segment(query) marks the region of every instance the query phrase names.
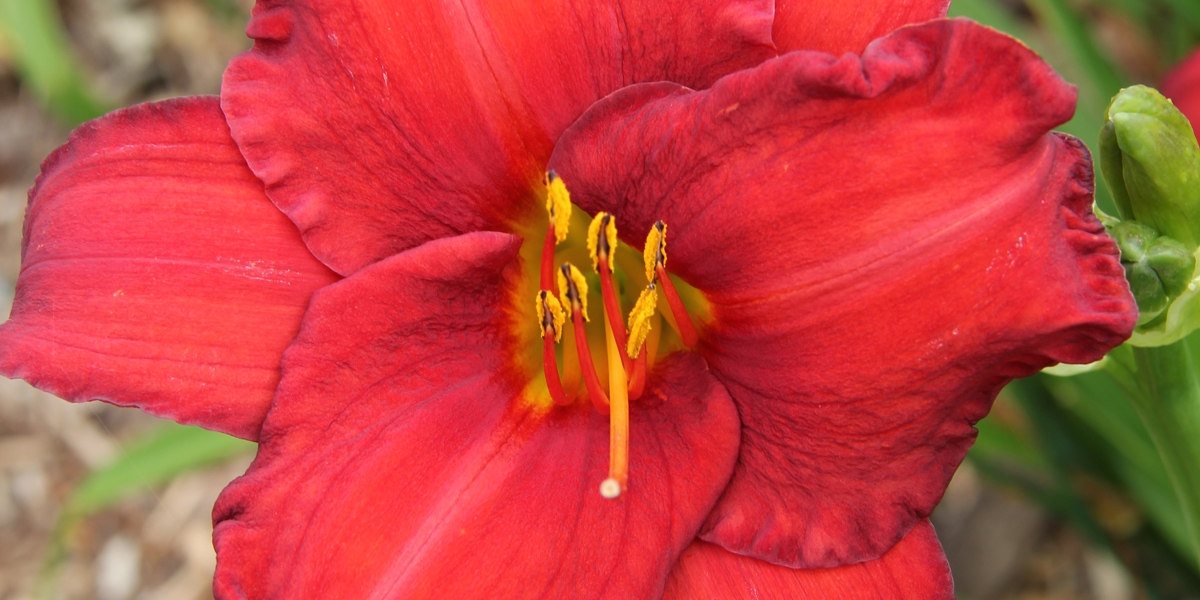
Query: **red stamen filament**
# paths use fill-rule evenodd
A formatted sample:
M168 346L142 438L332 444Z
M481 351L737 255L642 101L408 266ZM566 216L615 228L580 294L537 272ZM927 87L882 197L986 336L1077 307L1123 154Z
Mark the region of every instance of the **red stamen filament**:
M609 400L601 388L592 359L581 312L581 306L573 306L572 317L574 324L576 347L578 353L580 366L588 393L595 408L601 415L609 415Z
M563 340L563 367L561 373L562 377L561 381L565 391L569 396L573 397L577 396L578 389L581 382L580 362L578 356L577 346L574 341ZM567 329L563 334L565 338L570 338L573 340L575 336L573 329Z
M681 340L686 347L693 347L697 342L697 336L694 325L675 289L664 267L660 265L656 267L658 279L661 283L661 288L674 318Z
M651 316L651 329L647 337L641 356L646 359L646 371L652 369L655 365L659 346L661 339L661 324L663 320L657 312Z
M558 405L563 406L570 404L573 401L566 395L561 382L555 355L555 345L553 333L548 332L544 337L544 369L547 387L554 403Z
M648 349L644 347L636 359L633 359L632 376L630 380L628 396L630 401L639 399L644 391L644 386L646 377Z
M541 257L541 271L540 275L541 281L541 289L546 290L553 290L554 267L553 263L556 240L553 221L551 222L547 230L546 236Z
M613 324L612 329L618 348L626 348L627 334L612 280L612 274L607 263L607 256L601 256L599 266L602 295L608 324ZM632 369L631 361L625 352L620 352L621 364L626 374L630 374Z

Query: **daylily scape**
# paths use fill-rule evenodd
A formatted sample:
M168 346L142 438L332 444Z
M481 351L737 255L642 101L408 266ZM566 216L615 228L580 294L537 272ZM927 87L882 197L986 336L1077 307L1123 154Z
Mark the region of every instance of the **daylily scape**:
M0 371L73 401L99 399L258 441L259 452L248 472L225 489L214 510L218 598L953 598L951 576L928 518L1003 384L1057 362L1090 363L1129 336L1137 317L1113 242L1092 212L1092 161L1080 141L1050 131L1072 116L1076 93L1033 52L1009 37L965 20L945 20L945 0L467 1L259 0L247 30L256 45L228 66L221 95L137 105L84 125L47 160L29 198L21 273L11 319L0 328Z

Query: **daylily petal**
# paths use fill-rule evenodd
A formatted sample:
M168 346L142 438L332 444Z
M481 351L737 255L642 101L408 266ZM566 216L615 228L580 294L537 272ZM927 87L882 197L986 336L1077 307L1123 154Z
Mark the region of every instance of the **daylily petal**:
M976 434L973 427L1004 383L1057 361L1091 362L1129 335L1136 317L1114 246L1091 211L1092 174L1086 148L1077 140L1047 132L1072 114L1075 93L1036 55L1012 39L967 21L939 21L903 29L871 45L863 58L796 52L723 79L706 92L691 92L670 84L638 85L608 97L565 133L551 161L583 210L611 212L631 244L659 218L668 224L669 268L706 294L716 320L702 334L701 350L738 405L744 429L738 470L701 536L740 553L795 567L833 566L877 558L931 511Z
M1200 50L1199 48L1178 64L1163 80L1161 90L1162 94L1171 99L1179 110L1190 120L1194 130L1200 123Z
M883 556L872 561L826 569L793 569L731 553L716 545L697 541L686 550L670 576L664 600L754 600L766 598L785 598L796 600L950 600L954 598L950 570L935 532L927 520L923 520Z
M474 0L468 2L353 0L259 0L247 33L257 41L253 50L230 63L221 96L234 136L255 173L266 183L268 194L300 228L315 255L342 274L431 239L476 230L506 230L538 208L534 193L556 137L593 102L625 84L670 79L696 88L772 56L770 0L538 1Z
M857 0L853 2L842 0L776 0L773 36L778 52L784 53L796 50L813 50L838 55L848 52L859 54L875 39L883 36L902 26L945 17L950 0Z
M692 539L731 474L737 455L738 423L733 403L697 356L680 356L659 370L631 414L631 470L628 490L615 500L603 499L597 488L608 472L608 421L583 404L562 408L533 408L521 398L526 381L512 366L509 286L519 274L518 238L501 233L476 233L431 242L377 263L316 294L297 342L285 353L283 382L264 426L259 454L249 471L222 494L215 509L218 566L215 589L220 598L648 598L660 596L670 567Z
M24 226L23 261L11 318L0 329L0 372L72 401L102 400L123 406L136 406L157 415L255 440L278 380L281 354L295 336L312 291L337 279L307 251L295 227L270 202L231 139L216 96L144 104L110 114L77 129L66 144L48 158L31 193Z

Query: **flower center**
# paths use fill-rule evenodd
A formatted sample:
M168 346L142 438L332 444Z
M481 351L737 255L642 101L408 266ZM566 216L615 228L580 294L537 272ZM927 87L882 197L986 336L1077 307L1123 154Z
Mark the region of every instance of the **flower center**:
M603 334L589 335L588 293L596 287L569 259L579 257L578 239L572 237L572 217L572 206L566 184L551 170L545 177L548 224L539 262L540 288L536 293L535 307L542 340L542 360L546 389L555 406L573 405L578 398L580 378L593 408L610 419L610 475L600 484L600 493L607 498L617 498L627 486L630 401L637 401L643 393L647 371L661 354L697 344L696 330L683 299L667 271L666 224L660 220L651 227L642 254L642 265L637 265L637 252L618 240L615 217L605 212L597 213L588 226L584 241L593 272L592 281L598 279L603 307ZM626 322L621 313L622 299L636 291L638 295ZM661 291L670 310L660 314L657 299ZM700 294L685 284L680 286L696 300ZM603 360L599 371L593 358L593 347ZM666 320L672 331L663 332L662 321ZM598 373L606 373L608 378L603 383Z

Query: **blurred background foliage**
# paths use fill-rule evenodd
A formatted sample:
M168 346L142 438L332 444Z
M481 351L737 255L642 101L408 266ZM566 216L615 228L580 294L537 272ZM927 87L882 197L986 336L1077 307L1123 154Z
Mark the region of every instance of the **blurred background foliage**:
M1103 371L1068 377L1040 375L1013 383L1000 396L991 415L979 424L980 437L934 518L955 571L961 599L1048 598L1157 599L1200 598L1200 572L1183 523L1183 514L1154 446L1121 385ZM242 0L0 0L0 102L34 102L55 125L47 128L51 150L70 128L118 106L176 95L218 92L220 72L228 58L249 45L241 34L250 4ZM1094 151L1108 101L1120 88L1137 82L1155 86L1172 66L1200 44L1200 0L953 0L950 15L967 17L1011 34L1042 55L1080 89L1077 115L1060 129L1084 140ZM78 531L76 526L91 515L197 469L239 456L252 454L254 445L193 428L159 424L114 434L125 449L73 476L57 510L52 540L42 545L39 597L61 597L59 571ZM1040 586L1017 582L1032 576L982 563L1022 558L997 553L1005 529L1018 528L1022 512L993 512L970 532L959 531L966 514L979 511L979 480L1002 495L1019 496L1050 517L1038 526L1079 541L1103 573L1092 573L1087 584L1073 587L1054 578L1071 577L1067 571L1046 573ZM32 175L8 158L0 171L8 185L27 187ZM1115 212L1105 185L1097 180L1097 202L1109 213ZM22 141L0 126L5 158ZM3 273L9 296L16 273L10 261ZM1006 573L1002 582L976 573ZM44 142L31 151L40 158L47 153ZM0 434L10 434L14 427L0 424ZM0 598L10 597L0 580ZM12 597L24 597L15 585ZM1018 544L1017 552L1033 551Z

